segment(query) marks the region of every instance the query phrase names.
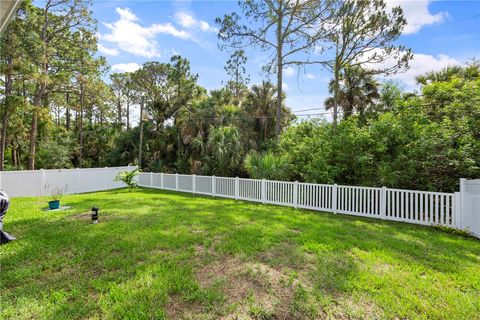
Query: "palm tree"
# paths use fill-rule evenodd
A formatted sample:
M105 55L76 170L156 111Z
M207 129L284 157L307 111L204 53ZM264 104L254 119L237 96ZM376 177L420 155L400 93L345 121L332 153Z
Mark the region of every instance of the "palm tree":
M207 165L206 170L216 175L231 176L238 173L241 166L244 153L239 128L233 125L228 125L230 126L211 127L207 142L202 148L204 151L204 158Z
M254 151L249 153L245 159L244 166L250 177L257 179L282 180L288 180L291 172L289 163L288 162L288 158L285 154L277 155L269 151L263 154L260 154Z
M261 135L263 142L274 136L274 131L269 132L269 128L275 129L276 95L276 87L270 82L264 81L259 85L253 85L247 99L246 106L247 112L253 115L261 128Z
M342 72L341 77L342 81L340 87L338 95L338 101L339 107L343 110L344 118L348 117L355 113L359 113L362 117L374 104L376 100L380 98L378 87L379 87L378 83L369 72L358 67L347 68ZM332 109L335 103L333 95L325 100L325 104L326 110ZM329 85L329 91L332 95L334 91L334 83L332 79Z

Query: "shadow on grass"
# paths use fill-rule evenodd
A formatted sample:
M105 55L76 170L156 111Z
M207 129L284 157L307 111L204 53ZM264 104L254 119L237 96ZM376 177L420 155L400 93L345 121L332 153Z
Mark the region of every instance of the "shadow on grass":
M182 292L184 296L193 296L207 304L215 295L202 294L194 276L195 246L207 245L220 255L238 255L254 261L271 251L288 244L286 251L279 251L274 258L265 260L278 265L286 263L295 268L299 265L294 254L298 251L315 255L313 278L316 286L326 291L350 290L352 280L359 271L359 254L370 253L385 256L394 261L403 261L408 266L432 269L445 274L459 274L465 271L467 263L476 263L480 254L480 242L426 227L348 216L337 215L203 196L150 189L140 189L130 192L119 190L89 194L66 196L64 201L73 207L72 211L52 214L26 214L8 223L9 228L20 240L8 246L2 259L2 287L7 303L13 303L19 297L26 301L43 299L53 293L64 292L54 299L48 315L54 318L73 315L79 319L97 312L98 304L86 301L89 296L103 296L100 306L104 312L126 316L133 305L130 299L143 301L137 311L153 317L163 317L162 308L169 295ZM92 206L100 206L100 223L94 226L87 220L70 220L71 215L89 211ZM42 200L30 200L32 204L26 208L34 211ZM71 299L72 303L57 304L63 299Z

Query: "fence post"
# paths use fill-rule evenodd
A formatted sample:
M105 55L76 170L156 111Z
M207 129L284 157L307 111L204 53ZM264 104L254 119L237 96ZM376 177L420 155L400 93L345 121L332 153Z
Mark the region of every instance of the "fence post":
M163 189L164 187L164 173L160 173L160 188Z
M381 191L380 208L380 218L385 220L386 218L386 210L387 206L386 202L387 196L387 188L384 186L383 186Z
M215 197L216 191L216 178L214 174L212 177L212 196Z
M192 191L194 195L196 192L196 176L194 173L192 176Z
M180 189L179 188L178 179L178 173L175 174L175 178L176 190Z
M239 196L239 177L236 177L235 180L235 199L238 200Z
M337 184L334 184L332 188L332 212L335 214L337 214L337 202L338 202L337 198L338 188Z
M77 182L76 184L77 186L81 186L81 172L80 168L77 167L75 170L76 170L76 182ZM81 187L75 192L79 193L84 192L83 189L84 191L83 187Z
M108 189L107 174L107 168L109 167L105 167L103 171L102 169L103 174L103 178L104 186L103 190L108 190L109 188Z
M464 227L464 215L465 197L465 185L466 179L464 178L460 178L459 184L460 188L459 197L459 203L458 207L459 209L457 214L458 220L457 220L461 229L465 228Z
M150 172L150 186L153 187L153 172Z
M461 192L455 192L454 195L453 199L454 202L452 206L453 206L454 213L453 217L454 221L453 225L458 229L463 229L462 220L462 214L461 216L462 209Z
M266 201L266 180L264 179L262 179L261 186L261 197L262 203L265 203Z
M298 181L296 181L294 182L293 191L293 202L294 208L298 208Z
M40 169L41 178L40 195L40 196L44 195L45 192L43 191L47 191L45 189L45 171L44 169Z

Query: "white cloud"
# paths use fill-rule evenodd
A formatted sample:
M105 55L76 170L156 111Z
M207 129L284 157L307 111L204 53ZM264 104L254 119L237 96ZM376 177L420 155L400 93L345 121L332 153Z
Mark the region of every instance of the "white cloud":
M438 71L448 66L461 64L461 62L454 58L444 54L439 54L435 56L431 55L417 53L413 55L413 59L409 62L410 68L406 72L393 75L391 77L402 81L406 84L410 86L415 86L416 84L415 77L422 74L432 71Z
M283 74L287 77L293 77L291 76L295 75L295 70L292 66L288 66L283 69Z
M194 28L199 29L204 32L218 32L218 29L209 25L206 21L200 20L195 19L193 16L185 12L177 12L174 17L176 23L183 27L187 29L192 29Z
M405 27L403 31L404 34L412 34L420 31L423 26L428 25L436 24L444 21L448 14L447 12L441 12L434 14L430 13L428 6L434 0L386 0L387 5L388 9L396 6L401 6L403 10L404 16L407 21L407 25Z
M311 73L307 73L306 75L305 73L305 78L311 80L316 79L316 76L315 75Z
M119 52L117 49L113 48L107 48L100 44L98 44L98 50L102 53L103 53L107 55L116 56L120 53Z
M158 48L158 44L154 37L158 34L165 34L184 39L190 38L190 34L184 30L179 30L170 23L158 24L153 24L147 27L142 26L138 23L139 19L129 8L116 8L116 12L121 17L115 23L103 23L110 30L110 34L100 34L98 39L115 44L120 48L120 49L135 55L150 58L161 56Z
M177 23L186 28L189 28L193 27L196 23L196 21L192 16L182 12L180 12L175 14L175 18Z
M139 64L135 63L122 63L118 64L112 65L112 71L119 72L133 72L141 68L141 67Z
M415 77L422 74L432 71L438 71L448 66L455 65L461 65L462 63L458 60L445 54L431 55L419 53L414 53L412 60L409 61L409 69L406 71L391 75L388 76L388 78L400 80L410 87L414 87L416 83ZM374 63L366 64L365 67L373 69L382 69L391 67L395 64L395 60L392 58L380 63ZM375 53L375 50L371 52L371 54ZM381 49L377 49L376 52L377 52Z
M288 84L284 82L282 84L282 90L285 91L289 91L290 88Z

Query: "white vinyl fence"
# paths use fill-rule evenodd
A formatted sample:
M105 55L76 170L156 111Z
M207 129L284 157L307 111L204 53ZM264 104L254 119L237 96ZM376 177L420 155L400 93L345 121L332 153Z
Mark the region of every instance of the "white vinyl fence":
M139 173L139 185L145 187L171 190L265 203L337 213L399 221L425 225L432 225L445 226L465 229L478 236L480 232L480 180L473 180L469 182L462 180L465 185L464 189L472 188L471 195L462 191L454 193L432 192L396 189L319 184L221 177L177 174L151 173ZM461 210L465 205L461 201L468 202L468 212Z
M466 230L480 239L480 180L460 180L460 192L450 193L418 191L397 189L305 183L194 175L154 173L140 173L138 177L140 186L236 199L330 212L420 224L446 226ZM65 188L67 194L99 191L125 187L124 183L114 180L119 172L135 170L134 166L120 167L18 171L0 171L0 188L4 189L11 197L50 195L54 189Z
M472 180L460 179L461 214L457 226L460 229L466 229L473 235L480 238L480 179Z
M33 170L17 171L0 171L0 188L4 189L10 197L33 196L38 196L49 195L56 189L64 189L64 194L70 194L106 190L125 187L125 184L119 181L113 181L119 172L130 171L137 167L126 166L124 167L88 168L76 169Z

